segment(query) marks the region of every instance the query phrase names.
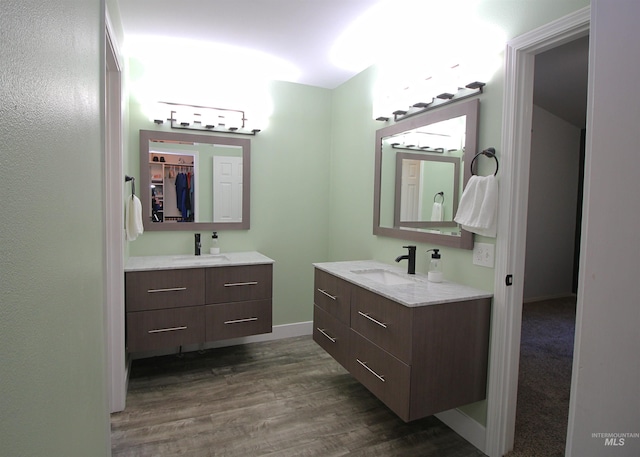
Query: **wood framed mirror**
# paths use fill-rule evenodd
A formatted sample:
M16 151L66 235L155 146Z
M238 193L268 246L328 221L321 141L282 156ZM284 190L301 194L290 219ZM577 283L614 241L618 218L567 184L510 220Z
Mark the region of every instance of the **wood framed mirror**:
M373 234L464 249L473 249L473 234L461 228L453 219L464 187L471 176L470 164L477 150L479 99L474 99L444 106L406 119L377 131L375 142L374 209Z
M251 139L208 135L146 130L140 130L140 175L143 224L145 231L179 231L248 230L250 226L250 171Z

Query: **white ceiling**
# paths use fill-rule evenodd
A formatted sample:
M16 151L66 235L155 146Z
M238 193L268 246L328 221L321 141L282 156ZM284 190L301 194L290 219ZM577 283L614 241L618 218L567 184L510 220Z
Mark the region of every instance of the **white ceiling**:
M125 47L132 36L166 36L234 46L260 51L282 59L296 66L300 72L296 82L321 87L334 88L364 68L346 70L338 67L330 60L330 52L337 39L355 20L381 0L180 0L119 0L119 6L125 37Z

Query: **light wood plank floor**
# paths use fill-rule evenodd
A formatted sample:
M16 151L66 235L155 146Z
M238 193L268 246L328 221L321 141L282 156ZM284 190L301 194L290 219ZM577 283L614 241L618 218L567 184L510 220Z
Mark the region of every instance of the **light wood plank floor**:
M113 456L226 456L230 457L287 456L375 456L467 457L484 455L434 417L406 424L391 412L307 336L297 338L189 353L179 357L174 355L133 361L125 412L113 414L111 419Z

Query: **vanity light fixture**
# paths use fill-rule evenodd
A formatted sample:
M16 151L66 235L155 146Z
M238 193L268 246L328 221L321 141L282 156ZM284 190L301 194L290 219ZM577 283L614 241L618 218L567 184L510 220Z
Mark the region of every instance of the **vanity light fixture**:
M460 88L454 93L445 92L434 97L431 102L419 102L414 104L407 110L397 110L392 113L396 122L440 106L481 94L486 83L475 81ZM382 121L388 121L389 118L380 117L375 120Z
M208 107L195 105L188 105L166 102L157 102L161 105L166 105L167 113L168 117L166 119L156 114L153 122L160 125L166 121L170 123L170 127L174 129L181 129L250 135L254 135L261 131L261 129L247 127L247 119L245 115L245 111L233 109Z

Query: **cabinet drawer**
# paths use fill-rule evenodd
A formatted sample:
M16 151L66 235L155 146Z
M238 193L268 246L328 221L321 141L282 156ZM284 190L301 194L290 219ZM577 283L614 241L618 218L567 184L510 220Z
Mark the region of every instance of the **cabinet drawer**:
M134 311L153 310L188 306L203 305L205 296L204 269L174 269L169 270L127 272L125 276L125 289L126 311Z
M351 305L351 328L405 363L411 364L411 344L412 338L411 309L402 305L382 297L359 287L353 287Z
M410 403L410 386L411 368L399 360L355 332L350 331L350 349L349 370L351 374L401 418L405 421L409 421Z
M254 265L210 268L206 269L206 304L270 299L272 295L272 264L264 264L262 265Z
M201 305L197 307L185 307L172 309L152 311L128 312L126 316L127 320L127 347L130 352L159 349L203 342L205 334L204 315L204 309Z
M347 368L347 364L349 351L349 328L334 317L316 305L314 306L313 337L314 341L318 344L337 361L344 367Z
M266 333L272 332L272 304L271 299L263 300L214 305L206 305L206 333L207 341L213 341Z
M337 318L345 324L350 325L350 312L351 290L351 285L347 282L321 270L315 268L314 278L315 282L314 293L314 303L328 313Z

